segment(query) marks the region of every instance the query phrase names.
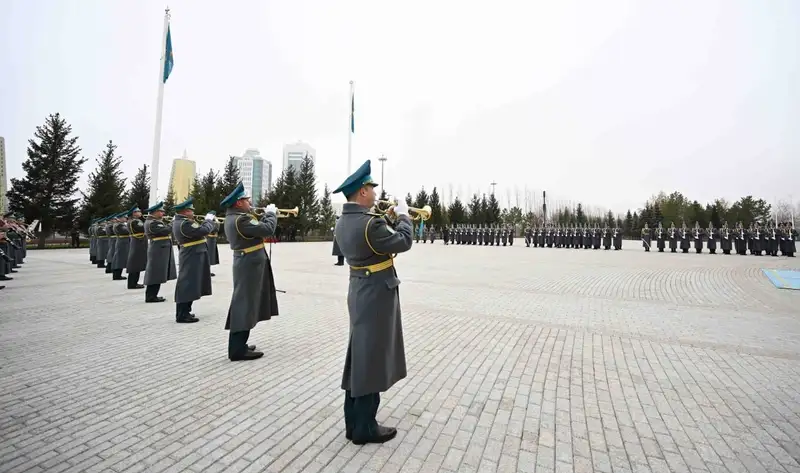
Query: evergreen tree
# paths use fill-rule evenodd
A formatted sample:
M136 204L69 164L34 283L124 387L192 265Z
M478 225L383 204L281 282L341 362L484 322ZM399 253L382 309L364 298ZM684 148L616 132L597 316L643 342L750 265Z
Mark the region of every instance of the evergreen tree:
M480 208L480 199L477 194L473 194L472 199L469 204L469 223L476 224L482 223L483 219L483 215L481 215Z
M431 208L431 218L429 224L438 226L444 224L443 211L442 205L440 201L440 197L436 187L434 187L430 195L429 200L429 204Z
M480 223L486 223L490 221L491 217L488 206L488 202L485 194L482 194L481 198L480 207ZM502 219L502 214L501 217Z
M272 202L279 208L293 208L295 205L299 206L299 201L300 199L298 185L298 176L296 170L292 167L290 167L283 172L284 178L284 188L283 199L278 202ZM288 219L294 220L293 216Z
M448 217L451 224L456 224L467 223L467 212L465 207L457 195L454 200L448 208Z
M423 186L417 194L416 198L411 205L412 206L417 208L421 208L430 203L428 201L429 197Z
M230 156L218 184L219 193L220 197L220 201L228 195L233 192L233 191L241 180L239 171L235 163L235 156ZM218 211L222 212L224 209L218 207ZM250 196L255 200L256 196ZM220 206L218 204L215 208Z
M643 227L640 217L635 210L632 217L632 230L631 237L635 238L639 236L641 231Z
M255 200L255 206L259 208L263 208L269 205L270 202L268 193L263 193L262 195ZM250 200L253 200L252 196Z
M587 219L582 206L582 202L577 204L576 213L576 220L579 225L584 225L587 221Z
M610 227L614 227L616 222L612 211L610 210L609 210L606 217L606 222L605 220L604 224L609 226Z
M332 235L332 229L335 225L335 211L332 204L331 192L327 184L325 184L322 198L319 203L320 207L320 226L325 235Z
M197 212L201 212L206 206L201 179L196 173L191 186L190 192L188 196L193 198L193 205Z
M305 157L301 165L297 185L297 194L299 199L295 205L299 207L299 213L297 219L298 229L301 235L305 235L312 229L317 228L320 218L320 206L317 195L314 163L309 157Z
M501 212L500 210L499 203L494 194L490 194L488 201L487 218L487 223L492 224L500 222L500 216Z
M272 187L266 198L267 202L277 203L283 201L285 198L286 191L285 180L285 172L282 172L279 176L276 181ZM258 205L259 207L263 207L262 205Z
M634 233L633 216L629 208L625 216L624 226L620 226L623 230L625 236L632 236Z
M406 203L410 206L412 206L413 200L412 196L411 196L410 192L406 194L405 200L406 198Z
M150 181L149 174L147 170L147 166L145 163L138 171L131 183L131 187L127 194L127 198L126 207L129 208L135 205L143 211L149 208L150 188Z
M58 114L47 116L44 125L37 127L27 149L27 159L21 164L26 176L21 179L12 178L10 189L6 194L9 210L23 215L27 222L38 219L40 223L39 248L44 248L47 236L54 230L65 231L73 228L78 189L77 181L86 159L79 156L81 149L76 145L78 137L71 137L72 127Z
M663 215L661 211L660 204L657 202L652 205L652 217L649 221L651 228L657 228L659 223L666 227L669 225L663 225Z
M623 218L618 217L616 218L615 227L618 228L623 229L624 232L624 223L622 219Z
M93 218L105 217L128 208L128 200L125 195L125 180L120 169L122 158L116 155L116 146L110 140L105 150L98 155L97 166L94 171L90 173L87 186L87 192L82 192L83 200L81 216L81 228L88 228L89 221Z
M176 203L173 190L170 186L166 197L163 204L163 209L166 215L173 215L174 211L174 207Z

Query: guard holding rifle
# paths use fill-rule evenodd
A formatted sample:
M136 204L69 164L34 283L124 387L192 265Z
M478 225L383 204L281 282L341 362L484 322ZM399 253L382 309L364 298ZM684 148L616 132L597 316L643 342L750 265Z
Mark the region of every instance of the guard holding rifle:
M370 443L382 443L396 437L397 429L379 425L376 420L381 394L407 375L398 287L400 283L393 265L393 254L407 251L412 247L413 228L406 202L401 200L392 210L397 217L396 228L390 227L382 215L369 212L376 202L375 184L371 177L371 163L369 159L333 193L343 193L347 199L341 216L336 225L335 238L350 267L348 306L350 322L350 334L341 387L345 390L344 414L347 438L359 445Z
M159 296L160 285L177 278L176 268L171 238L172 228L164 223L163 201L145 210L148 214L144 224L145 235L149 240L147 252L147 260L144 281L146 287L145 296L145 302L150 303L164 302L165 298Z
M233 292L225 326L229 333L228 356L231 361L241 361L252 360L262 357L263 353L255 350L255 345L247 345L250 332L258 322L268 320L278 315L276 291L270 260L264 248L264 239L274 235L277 224L277 208L271 204L264 209L260 216L253 212L252 204L241 182L221 203L222 207L227 208L224 226L225 234L233 251Z
M172 223L172 231L180 248L179 252L178 275L175 291L176 313L176 323L193 323L200 320L191 313L193 301L212 294L212 288L206 236L214 229L213 222L216 218L215 214L207 213L202 224L197 223L194 219L193 197L175 206L176 215Z

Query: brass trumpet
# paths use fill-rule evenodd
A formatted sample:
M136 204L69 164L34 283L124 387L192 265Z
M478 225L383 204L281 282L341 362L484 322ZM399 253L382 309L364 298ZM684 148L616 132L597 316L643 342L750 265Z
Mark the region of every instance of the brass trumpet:
M195 215L193 219L199 223L203 223L205 220L205 215ZM216 222L220 224L224 224L225 219L226 218L217 216L216 218Z
M297 217L299 213L299 207L297 206L292 209L276 209L277 211L276 218L287 218L291 216ZM258 216L262 216L265 212L265 208L253 208L252 212Z
M413 215L412 221L426 221L431 218L432 210L429 205L426 205L421 208L409 207L409 213ZM382 200L376 201L374 209L375 213L379 213L385 215L389 213L397 203L392 201Z

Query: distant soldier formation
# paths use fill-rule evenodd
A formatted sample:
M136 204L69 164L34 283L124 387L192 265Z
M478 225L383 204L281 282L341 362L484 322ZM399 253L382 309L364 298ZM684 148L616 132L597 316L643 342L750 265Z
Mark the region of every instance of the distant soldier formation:
M15 216L13 212L9 212L0 217L0 281L10 281L15 279L8 274L16 273L23 263L27 253L27 239L33 236L24 222L24 218ZM5 285L0 285L0 289L4 289Z
M622 250L623 233L620 228L607 226L601 229L599 226L585 227L574 225L548 224L540 226L527 226L524 232L526 247L587 249Z
M702 229L697 221L694 228L688 228L684 222L680 228L676 228L673 221L667 229L661 225L651 230L646 224L641 233L641 241L645 252L649 252L654 242L658 252L664 252L667 248L672 253L688 253L693 250L696 254L703 253L704 246L710 254L716 254L717 248L725 255L733 253L741 255L772 256L781 256L794 257L798 235L791 222L784 222L774 225L771 221L762 227L759 223L753 223L746 230L740 221L735 228L729 228L726 221L719 230L712 225Z
M510 246L514 244L515 232L513 225L493 224L456 224L443 227L440 233L445 245L469 245L492 246ZM436 232L430 231L429 241L433 243Z

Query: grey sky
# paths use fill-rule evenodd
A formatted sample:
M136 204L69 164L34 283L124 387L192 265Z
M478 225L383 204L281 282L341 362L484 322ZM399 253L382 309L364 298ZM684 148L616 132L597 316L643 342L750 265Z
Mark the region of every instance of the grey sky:
M799 67L800 3L792 0L712 1L579 1L503 2L409 1L392 4L370 1L241 1L225 3L193 0L170 0L175 67L166 87L159 188L165 195L171 161L186 149L201 171L222 167L227 156L257 146L280 172L282 144L302 138L317 149L318 178L335 188L346 176L349 80L356 80L356 131L352 164L386 154L386 187L396 195L438 185L447 199L450 184L455 192L488 191L494 179L503 205L507 189L547 189L551 195L624 211L638 206L655 191L677 189L698 200L753 194L768 199L798 197L800 97ZM90 165L109 138L118 143L127 178L151 158L164 1L146 0L6 0L0 26L0 136L6 136L9 176L19 177L28 139L47 114L59 111L73 125ZM381 166L374 160L374 174L379 180Z

